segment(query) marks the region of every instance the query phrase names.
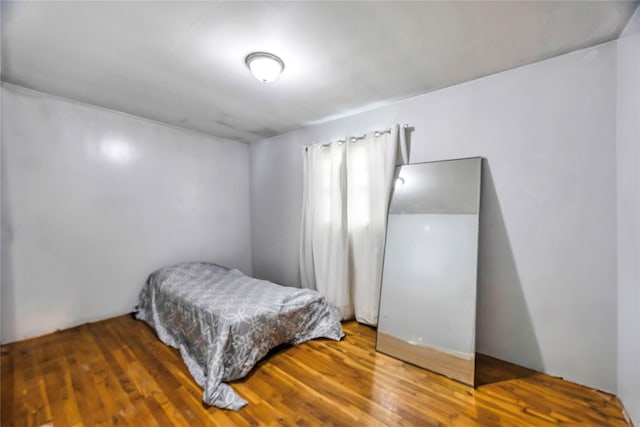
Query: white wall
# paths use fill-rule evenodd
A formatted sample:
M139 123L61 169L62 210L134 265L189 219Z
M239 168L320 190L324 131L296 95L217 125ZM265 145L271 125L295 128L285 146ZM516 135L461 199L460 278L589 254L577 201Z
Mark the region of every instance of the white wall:
M412 124L411 162L477 156L485 157L482 209L478 301L477 351L609 391L616 391L616 160L614 148L616 133L616 43L612 42L409 99L393 105L321 125L304 128L250 145L253 270L256 276L291 285L299 285L298 254L302 177L301 146L315 142L325 142L397 122Z
M635 425L640 425L640 7L634 15L618 42L617 123L618 237L618 393Z
M248 150L246 145L168 126L131 116L7 85L2 85L3 143L2 186L2 338L6 343L82 323L132 311L139 292L149 273L162 266L187 260L209 260L232 266L251 274Z

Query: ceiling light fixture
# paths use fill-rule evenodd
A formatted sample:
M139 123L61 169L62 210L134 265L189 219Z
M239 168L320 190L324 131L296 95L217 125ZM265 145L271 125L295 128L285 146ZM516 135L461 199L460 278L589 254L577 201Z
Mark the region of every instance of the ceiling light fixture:
M245 60L247 66L258 81L265 83L272 82L277 79L280 74L284 69L284 63L278 56L265 52L255 52L248 55Z

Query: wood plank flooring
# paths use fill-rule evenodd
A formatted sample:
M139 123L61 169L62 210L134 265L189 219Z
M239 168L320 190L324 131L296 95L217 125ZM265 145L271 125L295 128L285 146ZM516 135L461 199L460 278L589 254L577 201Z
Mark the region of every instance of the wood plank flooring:
M163 426L334 425L357 426L545 426L559 424L606 426L630 425L624 418L619 400L614 396L480 355L477 362L478 385L475 389L376 352L374 329L352 322L343 325L347 336L341 343L322 339L273 352L255 368L247 378L231 383L236 391L249 401L249 405L237 412L207 407L201 403L202 391L191 378L177 351L162 344L149 327L129 316L122 316L29 340L3 346L1 360L1 426Z

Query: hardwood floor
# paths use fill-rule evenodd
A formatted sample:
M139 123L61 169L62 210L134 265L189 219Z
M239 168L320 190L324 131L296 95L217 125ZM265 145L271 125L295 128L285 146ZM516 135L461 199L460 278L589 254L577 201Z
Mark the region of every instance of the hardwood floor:
M249 405L237 412L205 407L201 402L202 391L192 380L177 351L162 344L145 324L128 316L122 316L2 347L1 368L1 426L80 426L119 425L128 426L182 425L186 426L303 425L391 426L395 425L490 426L544 426L562 423L601 426L627 425L618 399L614 396L480 355L477 362L478 387L474 389L374 351L375 330L351 321L345 324L346 338L341 342L318 340L274 352L259 364L247 378L231 383L236 391L249 401Z

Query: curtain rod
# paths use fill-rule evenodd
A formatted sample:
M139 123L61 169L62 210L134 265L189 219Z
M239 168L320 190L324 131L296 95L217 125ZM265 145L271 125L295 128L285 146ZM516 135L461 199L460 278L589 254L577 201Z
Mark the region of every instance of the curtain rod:
M348 141L351 142L356 142L364 139L368 136L366 133L360 136L354 136L336 141L337 145L342 145ZM373 131L374 136L377 137L381 136L383 134L390 133L392 130L392 128L390 128L380 131ZM329 148L332 144L331 142L329 143L320 145L321 148ZM402 129L408 129L408 124L404 124ZM305 151L308 151L309 146L305 146Z

